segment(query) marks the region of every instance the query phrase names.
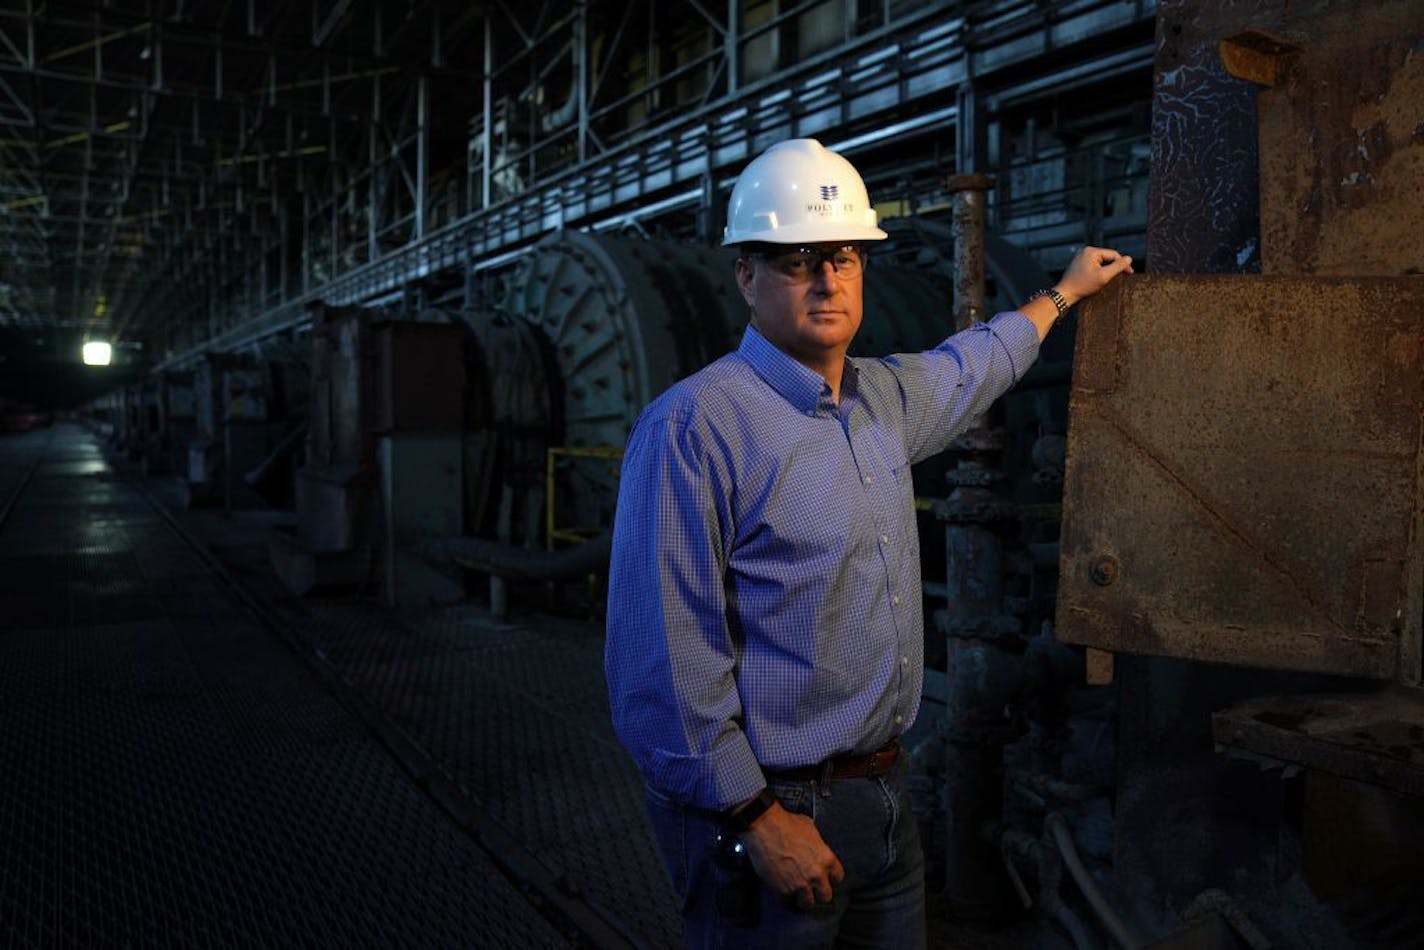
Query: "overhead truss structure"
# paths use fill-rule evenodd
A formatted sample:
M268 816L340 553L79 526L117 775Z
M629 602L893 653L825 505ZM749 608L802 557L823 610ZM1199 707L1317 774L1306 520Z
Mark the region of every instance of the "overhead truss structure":
M953 129L996 101L1047 90L1053 94L1149 63L1154 0L1007 0L1003 2L842 0L439 2L435 0L104 0L3 0L0 4L0 326L53 327L142 343L155 358L179 363L208 348L231 349L302 322L305 304L367 302L432 276L495 266L556 227L619 227L682 208L694 212L703 238L710 236L720 191L746 160L779 137L813 135L856 156L925 128ZM974 135L949 140L961 167L983 160Z

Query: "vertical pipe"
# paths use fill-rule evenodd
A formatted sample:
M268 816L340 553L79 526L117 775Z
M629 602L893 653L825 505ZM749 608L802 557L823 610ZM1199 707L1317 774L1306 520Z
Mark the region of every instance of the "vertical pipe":
M276 198L274 193L274 210L279 216L279 242L277 248L279 263L280 302L285 302L291 298L290 287L290 270L288 258L289 236L290 228L288 210L285 199L280 207L276 207Z
M248 312L246 316L255 315L265 309L271 293L271 276L265 244L261 237L254 237L253 242L257 256L257 283L259 288L255 305L249 300ZM256 215L257 201L252 204L254 224Z
M736 93L740 84L740 69L742 0L728 0L727 29L725 44L727 59L728 93Z
M1002 548L998 527L1014 516L1014 505L997 498L992 487L1002 477L994 461L1003 448L1003 431L985 429L982 419L956 440L955 448L965 455L947 477L952 490L945 506L947 606L945 620L949 690L946 715L945 793L947 826L945 896L953 914L970 919L994 916L1007 906L1010 895L997 852L983 831L1000 816L1002 748L1006 739L1004 708L1012 701L1018 659L1008 654L997 638L1017 629L1017 620L1004 610ZM944 182L951 194L955 268L954 287L955 327L959 331L983 320L985 307L984 197L993 180L982 174L957 174Z
M1010 895L997 852L984 830L1000 820L1002 797L1002 751L1013 732L1004 711L1017 693L1019 659L1005 650L999 638L1018 629L1018 621L1004 609L1002 547L998 528L1013 517L1014 505L997 497L991 487L1001 476L992 462L1003 446L1003 431L977 428L960 437L956 447L969 453L947 477L953 489L945 504L947 605L943 625L946 636L948 689L944 778L946 814L945 897L954 916L977 920L995 916L1007 906Z
M486 208L491 204L492 144L492 56L493 50L492 21L488 13L485 18L484 49L483 104L483 116L482 185L481 208Z
M429 123L429 78L423 74L418 80L417 93L417 154L414 237L417 241L425 236L425 211L426 207Z
M368 176L368 194L367 261L374 261L378 255L377 225L379 197L377 168L378 156L377 128L381 118L381 77L378 73L373 78L371 121L368 131L368 166L366 172Z
M970 173L951 176L944 183L951 195L954 250L954 321L956 330L961 330L984 319L986 303L985 272L985 243L984 239L986 194L994 181L989 175Z
M329 170L331 211L330 220L331 231L329 267L327 277L328 282L336 276L341 252L340 204L341 204L339 166L333 164L328 166ZM335 119L329 121L329 141L331 150L329 154L333 156L338 154L335 150L336 139L335 130Z
M302 229L301 254L301 280L300 285L303 293L311 289L312 284L311 275L312 266L311 253L312 232L311 227L311 195L305 188L301 188L302 200Z
M578 136L577 149L579 162L585 161L588 156L589 121L588 106L589 59L591 55L587 25L588 3L584 0L579 5L578 14L574 24L574 32L572 56L577 70L574 79L576 87L578 118Z

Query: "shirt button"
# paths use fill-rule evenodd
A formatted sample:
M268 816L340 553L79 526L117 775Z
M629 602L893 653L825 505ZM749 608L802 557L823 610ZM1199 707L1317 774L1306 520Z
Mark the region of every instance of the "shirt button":
M874 479L873 475L868 474L865 475L863 480L865 485L869 486L873 484Z
M908 667L909 663L909 657L901 657L901 663L902 667Z
M902 725L904 721L903 715L896 715L894 720L897 725Z
M891 601L893 606L897 606L901 603L901 598L897 595L892 595Z
M887 545L890 543L890 536L887 534L883 534L879 537L882 544Z

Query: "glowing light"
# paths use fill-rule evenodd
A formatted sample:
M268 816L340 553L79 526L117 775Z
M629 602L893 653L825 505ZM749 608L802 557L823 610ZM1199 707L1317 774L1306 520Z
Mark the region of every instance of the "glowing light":
M83 362L87 365L105 366L110 364L112 353L111 345L107 342L101 341L88 341L83 344L82 350Z

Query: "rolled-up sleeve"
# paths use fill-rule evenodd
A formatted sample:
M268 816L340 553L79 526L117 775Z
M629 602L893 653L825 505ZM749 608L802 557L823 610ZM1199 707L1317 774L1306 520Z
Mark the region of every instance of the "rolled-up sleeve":
M766 783L741 727L742 709L735 677L739 648L728 632L724 580L727 557L724 540L731 532L724 471L706 453L695 426L669 416L643 417L632 430L623 462L610 565L605 669L615 730L650 783L676 800L719 811L754 796Z

